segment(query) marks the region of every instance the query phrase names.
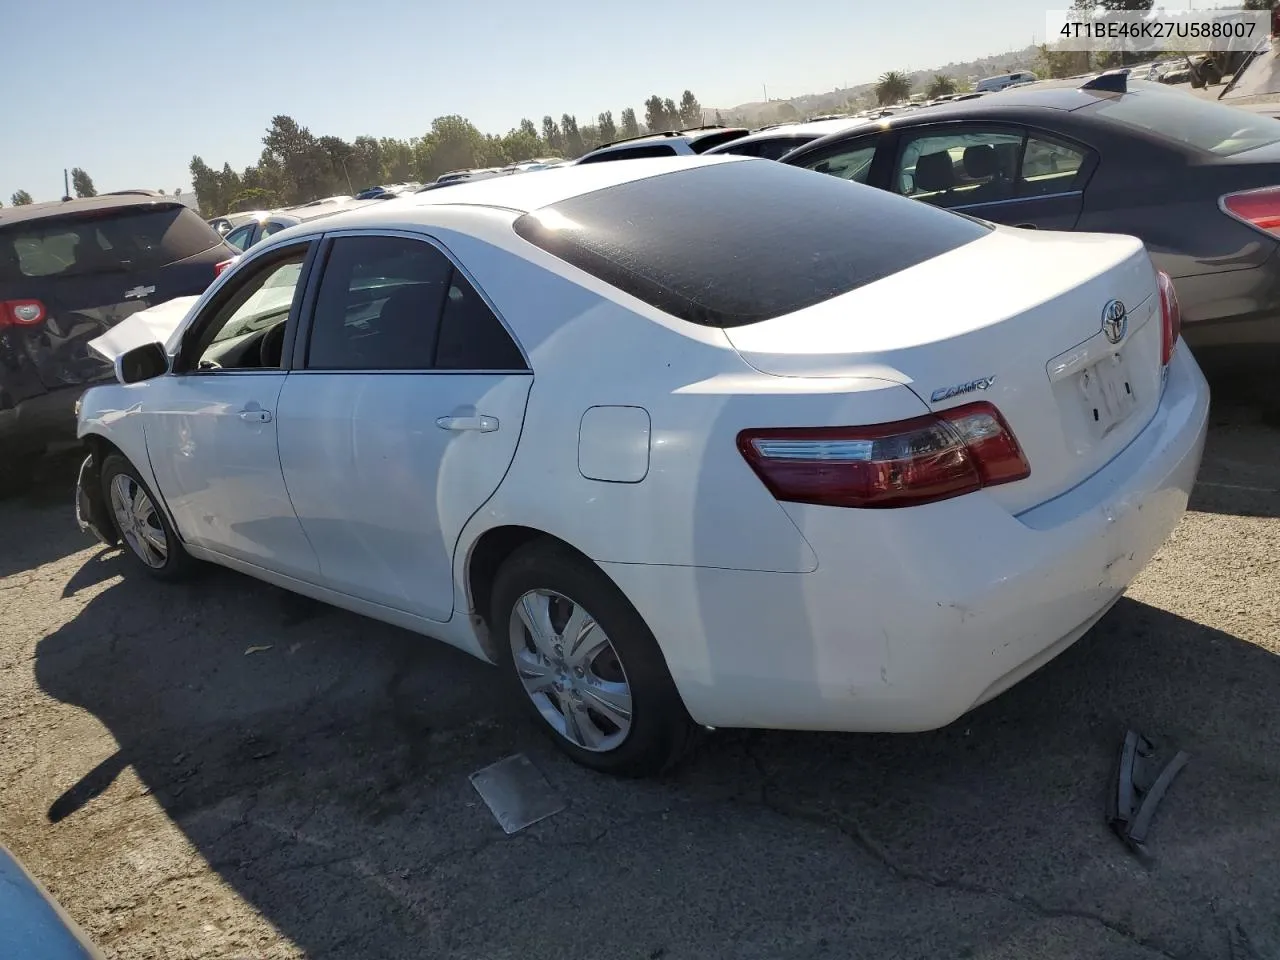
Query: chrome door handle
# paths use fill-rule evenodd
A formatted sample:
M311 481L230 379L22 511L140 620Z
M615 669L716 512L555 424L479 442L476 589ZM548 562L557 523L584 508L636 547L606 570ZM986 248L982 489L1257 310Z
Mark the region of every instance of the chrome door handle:
M267 423L272 421L272 415L270 411L262 409L246 409L239 412L239 417L244 421L254 423Z
M493 432L499 429L499 423L496 417L482 415L473 416L448 416L437 418L436 425L442 429L452 431L464 431Z

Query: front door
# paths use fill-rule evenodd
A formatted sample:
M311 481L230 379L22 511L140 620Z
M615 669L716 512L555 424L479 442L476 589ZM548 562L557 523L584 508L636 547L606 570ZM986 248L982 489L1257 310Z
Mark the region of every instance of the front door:
M910 197L1002 224L1052 230L1071 230L1076 226L1082 206L1084 186L1093 165L1092 153L1085 148L1037 132L1014 127L948 123L909 129L901 134L896 160L891 176L890 189Z
M148 383L144 403L144 421L148 452L156 479L184 541L287 575L315 580L319 565L291 505L282 474L277 444L277 404L287 376L283 362L284 332L301 296L300 280L311 244L301 243L273 253L240 270L194 320L185 335L172 373Z
M483 298L441 248L421 236L350 234L334 236L315 300L309 337L296 353L301 361L286 381L278 404L279 442L284 475L298 518L318 556L325 585L352 596L437 621L449 620L453 610L453 555L463 525L497 489L515 454L532 377L521 351Z

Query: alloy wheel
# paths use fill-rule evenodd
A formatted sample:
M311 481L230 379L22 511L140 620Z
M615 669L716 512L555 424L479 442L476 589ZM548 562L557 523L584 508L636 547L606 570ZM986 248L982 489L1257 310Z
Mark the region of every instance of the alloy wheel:
M568 597L551 590L537 589L525 592L513 607L509 627L511 648L520 681L542 718L562 737L577 747L593 752L605 752L615 749L626 740L632 725L632 692L620 659L609 638L585 607Z
M167 537L156 508L143 486L131 476L121 473L112 478L109 488L112 511L122 537L133 553L149 567L159 569L165 565L169 554Z

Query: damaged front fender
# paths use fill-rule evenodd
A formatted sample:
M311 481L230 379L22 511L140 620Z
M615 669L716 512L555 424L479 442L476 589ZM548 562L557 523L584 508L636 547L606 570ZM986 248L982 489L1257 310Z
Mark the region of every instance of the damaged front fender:
M75 498L76 520L81 530L92 535L106 546L113 546L119 541L102 491L100 465L92 453L82 463L78 477Z

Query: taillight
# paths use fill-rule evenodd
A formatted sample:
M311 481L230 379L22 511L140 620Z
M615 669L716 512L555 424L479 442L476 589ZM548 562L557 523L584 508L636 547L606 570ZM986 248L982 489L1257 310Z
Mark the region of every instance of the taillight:
M233 258L220 262L215 265L215 280L223 272L234 264L238 258L233 257Z
M1011 430L996 408L988 402L974 402L931 415L885 424L857 427L773 428L743 430L736 439L740 452L773 495L783 501L834 506L874 508L904 507L941 500L1030 476L1030 466Z
M1230 215L1256 228L1273 236L1280 237L1280 187L1269 187L1223 196L1220 202L1223 210Z
M1180 335L1181 315L1180 306L1173 283L1170 277L1162 271L1157 271L1157 275L1162 321L1162 365L1167 365L1171 359Z
M28 327L35 326L43 322L47 315L45 307L41 301L32 299L0 301L0 327L7 326Z

